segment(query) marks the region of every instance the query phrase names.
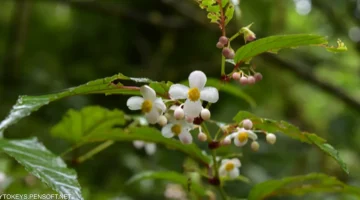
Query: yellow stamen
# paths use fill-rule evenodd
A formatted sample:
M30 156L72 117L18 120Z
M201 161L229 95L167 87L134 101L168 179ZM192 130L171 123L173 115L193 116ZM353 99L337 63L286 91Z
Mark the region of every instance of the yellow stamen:
M229 171L233 170L235 166L234 163L230 162L229 162L225 164L225 170L229 172Z
M182 125L176 124L172 126L171 130L175 135L179 135L181 132L181 126Z
M200 92L198 88L193 88L189 89L188 93L188 97L191 101L195 101L199 100L200 96Z
M246 132L242 132L240 133L239 133L237 137L240 142L242 143L247 141L248 139L248 133Z
M147 113L151 111L152 109L152 102L150 100L146 100L142 103L141 110L143 113Z

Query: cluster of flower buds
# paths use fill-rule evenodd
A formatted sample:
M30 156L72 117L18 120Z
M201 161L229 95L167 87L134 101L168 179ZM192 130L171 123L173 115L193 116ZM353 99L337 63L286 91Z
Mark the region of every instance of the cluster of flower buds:
M154 124L158 123L162 128L162 135L167 138L171 138L177 136L182 143L187 144L192 143L192 135L189 131L199 127L199 133L198 137L200 141L207 141L207 136L200 130L202 129L198 126L202 121L210 119L211 115L210 111L202 106L203 102L216 103L219 98L218 90L213 87L205 87L207 79L206 75L200 71L193 71L189 76L189 87L181 84L174 84L170 87L169 92L170 101L169 99L166 106L162 98L156 96L156 92L149 86L145 85L140 88L141 97L138 96L130 97L126 103L130 110L141 110L150 124Z
M251 85L256 83L257 82L261 81L263 77L261 73L257 72L252 75L247 75L243 72L241 71L239 72L235 72L232 74L232 78L237 81L239 81L241 85Z

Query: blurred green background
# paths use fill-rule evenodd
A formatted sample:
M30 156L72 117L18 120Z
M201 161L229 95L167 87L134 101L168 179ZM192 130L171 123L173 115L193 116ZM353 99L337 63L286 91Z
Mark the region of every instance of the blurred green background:
M128 76L139 77L148 77L154 80L170 80L174 82L185 80L192 70L202 70L210 77L220 77L220 51L215 45L220 35L217 25L209 23L205 11L201 10L194 0L121 1L99 0L0 0L0 117L4 119L20 94L38 95L56 92L99 78L110 76L120 72ZM279 34L305 33L326 35L333 45L339 37L350 49L346 53L332 54L319 47L310 47L284 50L278 55L265 55L257 58L252 62L264 76L264 80L253 86L237 86L255 99L258 106L252 109L246 101L221 93L219 102L212 107L212 119L230 122L233 116L240 110L250 111L262 117L288 121L307 131L316 133L325 138L338 150L350 169L350 175L346 175L334 161L315 148L278 134L278 140L275 146L267 145L261 137L259 152L253 153L248 146L242 149L233 147L230 151L243 153L241 173L256 183L271 179L316 172L330 174L351 185L360 186L360 83L359 79L360 71L360 0L240 0L241 15L237 15L229 25L227 32L229 37L242 26L254 22L252 29L259 38ZM183 173L184 154L159 146L155 155L149 156L142 150L136 150L131 143L117 143L81 165L71 165L78 173L85 199L165 199L164 194L167 182L145 180L138 184L126 185L126 181L134 174L147 170L174 170ZM58 122L69 108L79 109L91 105L98 105L112 109L117 108L129 112L125 105L128 96L91 95L72 97L50 104L6 130L5 138L27 138L35 135L52 151L59 154L69 147L69 143L50 136L49 129ZM1 153L0 170L7 175L7 182L0 182L0 193L53 193L37 180L27 174L19 164ZM245 197L252 187L240 181L226 184L225 190L232 196ZM302 197L287 197L278 199L346 199L351 197L335 195L314 195ZM76 157L86 152L93 146L88 145L69 155ZM240 38L231 44L237 48L244 44ZM227 67L228 72L233 68Z

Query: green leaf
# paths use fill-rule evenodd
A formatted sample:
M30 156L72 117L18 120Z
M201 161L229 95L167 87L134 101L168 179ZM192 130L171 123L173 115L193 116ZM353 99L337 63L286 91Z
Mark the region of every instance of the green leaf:
M258 184L252 188L249 195L248 200L254 200L267 199L271 197L277 196L292 195L303 195L311 193L327 192L330 193L347 193L355 195L360 197L360 188L356 188L345 184L333 177L323 174L312 173L314 174L310 174L301 176L288 177L280 180L272 180L268 181Z
M330 145L331 144L326 143L326 140L314 134L306 132L303 132L297 127L284 121L280 121L272 120L264 118L260 118L248 112L241 111L234 117L234 121L238 123L245 119L249 119L253 122L254 126L253 127L257 129L272 133L280 132L294 139L311 144L315 145L321 150L328 155L335 159L343 170L347 173L349 173L348 167L340 157L339 152Z
M128 180L127 184L131 184L138 181L148 179L155 179L166 180L175 183L181 184L184 188L189 189L197 194L201 196L206 196L206 190L199 184L193 181L189 182L190 178L182 174L176 172L170 171L164 171L156 172L149 171L137 174Z
M61 121L51 129L51 134L54 136L71 141L76 143L82 140L83 136L90 135L97 133L102 133L111 129L115 126L119 126L124 125L125 121L124 114L123 112L115 109L111 111L105 108L97 106L90 106L82 109L83 110L78 111L71 109L67 112Z
M338 46L329 46L326 48L329 52L336 53L347 51L347 48L345 44L339 39L338 38L337 45Z
M231 84L223 84L220 80L212 78L208 78L207 81L207 86L211 86L215 87L220 91L222 91L229 94L241 99L243 99L250 104L251 107L255 107L256 105L256 103L254 99L250 96L242 91L241 88Z
M171 149L175 149L184 153L196 160L201 162L205 164L210 164L210 158L203 154L201 149L197 145L193 144L188 144L186 145L175 139L171 139L163 137L160 131L154 128L148 127L132 127L125 130L116 128L108 131L104 133L90 135L85 139L89 142L92 142L108 140L121 141L128 141L139 140L151 142L163 145Z
M66 165L61 158L56 156L47 150L45 146L38 142L36 138L32 139L24 140L10 140L0 139L0 151L2 151L14 158L22 165L26 168L25 169L45 183L55 191L61 194L66 195L70 195L71 199L82 200L81 192L81 188L77 180L77 175L75 171L71 169L68 169Z
M244 62L259 54L266 52L288 48L293 48L301 46L307 46L311 45L322 46L326 46L328 42L324 36L317 35L299 34L291 35L272 36L260 39L249 43L243 46L237 50L234 59L235 63Z
M62 92L39 96L20 96L7 117L7 118L0 123L0 138L3 131L9 126L15 123L21 119L31 114L31 113L52 102L66 97L78 95L93 94L107 94L105 95L116 94L139 95L140 93L138 89L133 87L128 87L120 83L126 81L131 81L139 83L149 83L154 82L149 79L145 78L133 78L125 76L121 74L117 74L113 76L95 80L79 86L67 89Z
M169 81L167 82L163 81L161 82L157 82L153 81L148 85L153 89L154 89L157 94L163 97L167 97L169 96L168 93L170 87L173 83Z
M235 9L234 5L233 5L231 2L227 8L226 7L225 15L226 19L225 17L225 25L227 25L233 17Z

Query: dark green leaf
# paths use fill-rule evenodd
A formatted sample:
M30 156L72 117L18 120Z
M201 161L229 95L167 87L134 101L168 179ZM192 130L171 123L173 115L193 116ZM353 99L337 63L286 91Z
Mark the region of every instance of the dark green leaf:
M296 34L294 35L290 35L272 36L260 39L249 43L243 46L235 52L236 54L234 59L235 63L245 62L257 55L266 52L288 48L292 48L302 46L316 45L317 46L326 46L328 42L324 36L315 35L301 34Z
M311 193L320 193L318 192L327 193L325 192L334 193L347 193L355 195L360 198L360 188L356 188L345 184L333 177L323 174L318 174L314 173L309 175L289 177L279 180L272 180L268 181L258 184L251 190L249 195L248 200L257 200L266 199L270 197L276 196L293 195L303 195Z
M121 82L128 80L135 82L142 83L147 83L154 82L146 78L135 78L127 77L121 74L118 74L113 76L105 78L95 80L79 86L67 89L61 92L47 95L37 96L20 96L7 117L7 118L0 123L0 138L2 132L9 126L15 123L19 120L29 115L43 106L49 104L49 103L66 97L78 95L93 94L107 94L105 95L116 94L139 95L140 93L138 89L131 87L124 86Z
M25 169L45 183L55 191L61 194L70 195L72 200L73 199L79 200L83 199L81 195L81 188L77 180L77 175L74 170L68 169L66 165L61 158L56 156L46 149L47 148L37 141L37 139L21 140L10 140L0 139L0 150L4 152L14 158L22 165L26 168Z
M197 194L201 196L206 196L206 190L199 184L193 181L189 182L189 177L179 173L171 171L165 171L155 172L147 171L149 172L144 172L136 175L129 179L128 184L130 184L141 180L150 179L155 179L166 180L175 183L181 184L184 188L189 189Z
M340 157L338 151L331 146L330 144L326 143L326 140L316 135L311 133L303 132L297 127L284 121L280 121L272 120L264 118L260 118L248 112L241 111L234 117L234 121L238 123L245 119L249 119L253 122L255 130L257 129L272 133L280 132L289 136L294 139L311 144L315 145L319 148L325 153L335 159L341 167L346 173L349 173L347 165L343 161Z
M119 126L124 125L125 121L123 112L115 109L111 111L105 108L97 106L89 106L91 107L86 107L79 111L76 111L72 109L69 110L60 122L51 129L51 134L54 136L72 141L73 142L79 142L83 137L87 135L91 135L97 133L101 134L111 129L115 126Z

